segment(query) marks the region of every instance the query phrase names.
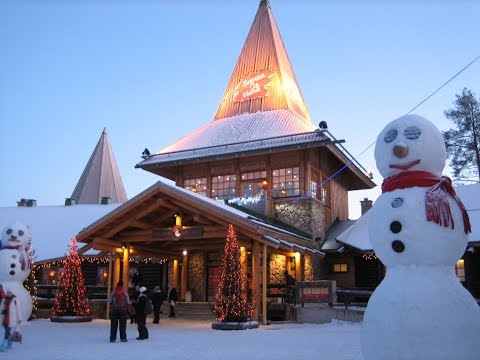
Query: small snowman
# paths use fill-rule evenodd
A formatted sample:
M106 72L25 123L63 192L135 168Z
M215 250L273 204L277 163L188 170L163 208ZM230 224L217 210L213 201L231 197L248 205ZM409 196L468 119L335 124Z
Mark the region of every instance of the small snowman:
M6 226L2 233L0 244L0 284L2 284L4 289L8 289L16 296L19 307L20 319L24 321L28 320L32 312L32 298L28 291L24 288L23 283L27 278L31 271L31 265L28 251L31 244L31 238L29 230L26 225L17 222Z
M382 185L382 194L375 203L369 218L369 236L374 251L386 267L386 276L371 296L364 317L361 334L362 350L365 360L421 359L425 360L480 359L480 347L477 342L480 331L480 308L475 300L457 279L454 266L466 249L470 227L468 215L462 203L455 193L450 180L441 176L446 160L445 143L441 133L429 120L417 115L406 115L389 123L381 132L376 140L375 155L378 170L385 179Z

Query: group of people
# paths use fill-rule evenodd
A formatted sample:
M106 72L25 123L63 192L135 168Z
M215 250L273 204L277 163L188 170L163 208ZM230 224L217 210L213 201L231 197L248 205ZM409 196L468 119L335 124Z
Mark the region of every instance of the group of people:
M4 329L4 338L0 345L0 351L2 352L12 347L12 344L14 333L13 329L17 328L20 322L20 314L18 305L16 297L10 290L4 291L3 287L0 283L0 321Z
M110 328L110 342L115 342L117 335L117 329L119 330L121 342L127 342L126 327L128 317L130 316L131 323L136 323L139 335L136 340L146 340L149 336L148 329L146 326L146 319L148 314L149 302L151 301L154 316L153 323L158 324L160 320L161 307L165 299L159 286L155 287L150 300L147 294L147 287L137 285L138 291L138 295L134 292L131 297L123 286L123 281L119 281L109 298L111 327ZM177 289L171 288L168 299L170 302L170 312L169 317L175 317L175 305L178 299Z

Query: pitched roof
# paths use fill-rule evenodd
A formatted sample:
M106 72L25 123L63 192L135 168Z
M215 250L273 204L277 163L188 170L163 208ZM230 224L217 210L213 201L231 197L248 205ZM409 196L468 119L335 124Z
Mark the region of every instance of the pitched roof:
M180 249L198 247L206 244L207 240L202 241L194 240L186 245L187 240L175 241L152 241L148 235L153 231L144 225L148 224L154 228L168 224L171 228L170 219L176 211L184 212L184 218L188 218L192 221L191 225L199 225L208 223L211 231L214 224L220 225L233 224L239 233L249 234L247 236L276 249L287 251L297 251L304 254L323 256L324 254L316 249L316 245L311 239L295 233L283 228L269 224L260 219L224 203L192 192L180 187L165 179L156 183L78 233L76 238L80 242L94 242L94 249L108 241L111 247L113 241L121 245L128 236L121 233L125 231L133 236L138 237L131 246L136 247L138 252L143 248L150 254L156 254L164 256L173 252L180 255ZM194 214L205 219L202 223L196 223ZM218 237L223 243L224 237L223 232ZM135 228L141 224L140 228ZM146 243L142 245L142 240ZM209 221L205 221L208 217Z
M127 198L123 184L113 153L106 130L104 129L98 142L78 182L71 196L75 200L77 204L98 204L102 197L109 197L112 203L123 203L127 201Z
M223 154L222 145L245 142L309 132L313 132L318 129L311 121L282 40L267 0L261 0L259 7L241 52L214 119L210 122L161 150L152 156L145 157L146 161L139 163L135 167L148 169L152 164L163 165L165 154L203 148L218 147L215 151L217 155ZM175 158L188 159L190 152L176 154ZM256 144L252 143L249 147L253 150Z
M233 72L217 111L215 120L219 120L244 113L253 113L260 111L287 109L299 115L299 119L305 122L310 122L310 118L297 82L284 45L269 4L267 0L262 0L260 4Z

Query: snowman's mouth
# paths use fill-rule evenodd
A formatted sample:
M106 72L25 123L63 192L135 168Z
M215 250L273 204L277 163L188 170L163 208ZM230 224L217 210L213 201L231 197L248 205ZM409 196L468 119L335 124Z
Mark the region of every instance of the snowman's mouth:
M418 159L406 164L392 164L388 166L391 168L393 168L403 170L407 170L416 165L420 163L420 161L422 160Z

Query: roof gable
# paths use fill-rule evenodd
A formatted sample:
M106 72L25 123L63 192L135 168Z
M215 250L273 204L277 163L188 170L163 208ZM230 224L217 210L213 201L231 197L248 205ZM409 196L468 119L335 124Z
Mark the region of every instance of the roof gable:
M215 116L216 121L241 114L280 109L288 109L299 115L300 119L306 122L310 122L310 117L306 107L279 31L274 18L268 1L262 0L260 4L253 22L233 72Z
M123 203L127 201L126 193L123 184L113 153L106 130L104 129L98 142L78 182L71 196L75 200L77 204L98 204L102 197L109 197L112 203Z

